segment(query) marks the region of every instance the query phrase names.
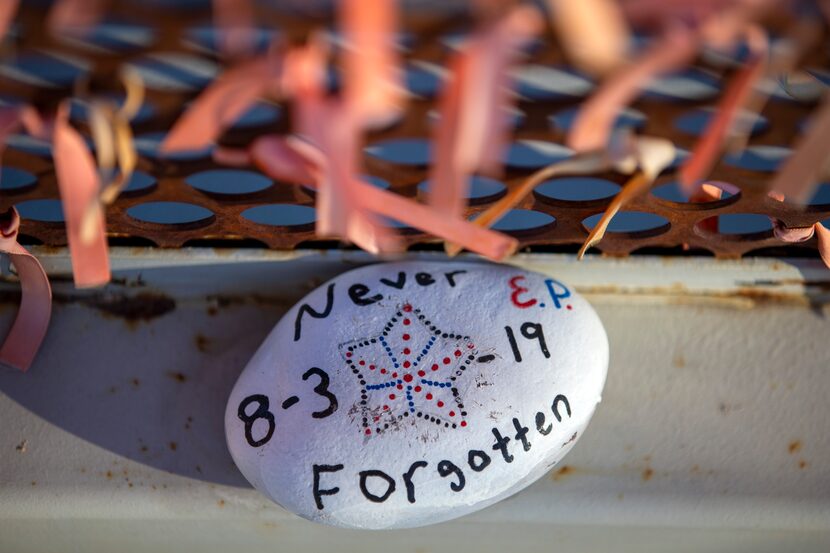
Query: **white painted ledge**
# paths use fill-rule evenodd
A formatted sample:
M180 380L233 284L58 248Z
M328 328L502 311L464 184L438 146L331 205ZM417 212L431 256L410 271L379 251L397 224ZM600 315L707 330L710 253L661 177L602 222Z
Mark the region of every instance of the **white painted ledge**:
M46 345L28 375L0 372L0 551L307 551L704 551L830 551L830 309L826 306L830 275L818 262L758 259L728 262L696 258L591 258L578 264L571 255L518 255L513 262L567 280L590 299L606 325L611 343L611 365L603 401L584 438L552 473L518 495L472 516L426 529L373 533L330 529L303 521L267 501L245 483L226 452L222 423L225 401L238 372L283 312L297 299L329 277L372 259L361 253L115 249L112 256L118 282L102 291L75 291L65 279L69 265L65 250L36 250L55 280L56 306ZM175 309L146 321L130 321L106 311L124 298L151 293L175 301ZM13 297L0 302L0 331L5 332L14 312ZM437 254L416 254L408 257L436 258ZM0 294L15 287L0 283Z

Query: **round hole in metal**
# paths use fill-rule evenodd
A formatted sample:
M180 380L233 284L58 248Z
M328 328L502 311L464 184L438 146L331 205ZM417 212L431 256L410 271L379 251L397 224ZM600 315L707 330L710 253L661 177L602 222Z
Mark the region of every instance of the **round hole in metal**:
M182 39L183 45L199 53L211 55L223 55L223 43L230 37L229 33L234 32L233 38L252 53L263 53L273 41L279 39L280 35L279 31L260 28L246 29L244 35L239 34L240 28L230 31L209 25L199 25L186 30Z
M565 67L534 64L528 64L516 68L512 73L517 93L522 99L531 100L561 100L583 98L595 88L593 82L586 76L574 70Z
M525 209L513 209L508 212L492 225L493 230L510 233L536 231L550 228L555 225L556 219L552 215L538 211Z
M212 211L204 207L189 203L169 201L160 201L156 202L149 202L135 205L127 209L127 215L141 222L163 225L181 225L194 226L206 224L212 221L215 217Z
M424 166L429 164L431 160L431 141L421 138L402 138L400 139L391 139L375 143L365 147L365 152L370 155L378 159L392 163L411 166Z
M712 106L700 107L686 112L674 119L673 124L676 129L687 134L695 136L701 136L705 131L712 118L717 112L717 108ZM739 121L742 127L750 128L751 135L755 135L765 131L769 128L769 122L767 118L762 115L745 110L741 110L738 115L737 121Z
M707 187L709 194L706 201L701 201L691 202L681 189L679 185L676 181L672 181L656 186L651 190L651 194L659 200L685 208L692 208L696 206L700 208L709 208L726 205L738 200L740 195L740 189L729 183L717 181L706 181L703 186ZM699 199L707 198L704 194L699 194ZM717 199L713 199L717 195L721 197Z
M257 172L235 169L215 169L192 174L185 178L185 182L192 187L205 193L219 195L241 195L257 193L271 187L273 183L270 179Z
M35 187L37 183L37 177L33 174L17 168L2 166L0 169L0 192L19 193Z
M751 240L772 236L773 228L769 216L750 213L730 213L704 219L695 225L695 231L704 236L716 234L728 239ZM717 231L713 232L716 227Z
M54 199L36 199L21 202L15 205L20 215L21 219L29 219L42 222L51 223L61 223L65 220L60 200Z
M553 142L538 140L525 139L516 141L510 144L504 161L508 166L519 169L533 169L540 168L565 159L572 155L573 151L566 147Z
M89 116L90 102L77 98L70 99L70 118L73 122L80 123L87 123ZM138 110L132 117L130 121L135 124L144 123L156 116L157 110L153 104L145 100ZM108 101L114 103L118 108L122 107L126 97L122 94L110 94L102 97L102 100Z
M776 171L792 152L790 148L781 146L763 145L752 145L740 152L724 156L724 162L729 165L735 167L748 170L762 172L772 172Z
M780 101L811 104L819 100L826 86L818 77L807 71L797 71L787 76L786 80L772 77L762 78L755 87L775 100Z
M233 124L233 128L238 129L242 129L262 126L276 123L280 118L282 114L280 107L275 105L264 102L258 102L249 109Z
M619 113L614 123L614 129L629 128L633 130L640 130L645 127L647 120L647 116L643 113L632 108L626 108ZM578 112L578 108L572 107L553 114L548 117L548 121L551 127L562 132L568 132L575 122Z
M586 202L601 201L613 197L619 192L620 188L618 184L606 179L591 177L560 177L545 181L536 187L534 194L539 200L555 203Z
M0 75L12 80L29 85L45 88L56 88L70 86L77 80L89 72L91 65L88 61L78 57L62 53L45 50L31 50L22 52L0 63Z
M264 225L284 227L302 227L314 224L316 217L316 211L314 207L291 204L268 204L252 207L242 212L241 216L245 219L254 223Z
M109 20L94 25L89 28L81 28L76 31L65 32L58 35L58 40L65 45L72 46L97 54L116 54L137 51L151 46L156 41L156 32L150 27L125 21Z
M691 68L679 72L655 78L645 86L644 91L646 97L653 100L674 101L702 101L716 97L720 92L719 78L713 73L696 68Z
M411 60L407 65L405 69L405 83L408 91L417 96L424 98L432 98L438 93L447 74L447 70L442 66L434 63L421 60Z
M155 177L140 171L134 171L130 176L125 187L122 191L122 194L131 195L137 195L148 192L155 188L157 182Z
M607 229L607 233L631 234L629 235L647 234L651 235L660 233L670 228L670 223L666 218L652 213L632 211L619 211L611 220ZM583 219L582 224L586 230L591 231L598 223L602 217L603 213L598 213Z
M474 175L468 178L468 185L467 198L472 204L489 202L498 199L506 194L507 188L502 182L491 178L478 175ZM418 188L419 194L426 196L429 192L430 181L426 180L419 183Z
M213 146L209 146L199 150L187 150L164 153L160 152L159 148L165 137L165 133L161 132L150 132L136 136L134 143L139 154L144 157L155 160L184 161L193 161L206 158L210 156Z
M128 63L128 66L136 70L143 80L146 87L155 90L177 92L185 92L203 88L213 80L218 73L219 67L212 61L193 55L176 52L156 52L138 58Z
M52 146L50 142L27 134L20 133L7 136L4 144L8 147L34 155L41 157L51 157L52 151Z

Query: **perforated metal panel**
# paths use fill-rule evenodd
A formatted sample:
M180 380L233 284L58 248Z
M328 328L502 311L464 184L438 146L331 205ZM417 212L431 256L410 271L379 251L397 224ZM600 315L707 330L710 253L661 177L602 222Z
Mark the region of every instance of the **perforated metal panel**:
M254 175L201 173L221 168L212 161L208 150L161 160L153 147L189 102L227 64L215 54L209 11L204 2L114 2L110 19L84 40L56 40L42 30L43 10L26 2L14 34L6 38L0 69L0 90L6 103L27 99L48 111L88 77L88 88L99 95L120 95L114 70L125 62L143 71L148 88L147 105L134 121L142 173L107 211L107 232L116 242L174 247L210 243L255 244L285 250L314 239L312 191ZM726 257L786 245L772 235L770 216L791 227L809 226L830 216L830 187L821 188L815 202L806 209L768 198L766 186L774 168L784 159L804 126L830 74L826 40L804 62L817 79L787 92L778 86L744 153L724 159L711 174L711 180L731 184L725 199L708 203L686 203L670 184L674 179L671 170L661 175L654 190L632 202L618 216L598 248L606 253L625 254L644 248L695 248ZM434 122L435 93L440 85L440 69L469 21L460 13L409 12L399 41L407 59L407 85L414 96L403 119L385 130L368 135L364 173L385 180L395 192L415 198L428 173L429 141ZM510 115L517 130L501 183L511 188L536 169L563 154L559 145L575 109L596 86L591 80L568 69L553 36L546 35L529 49L525 67L518 71L519 112ZM735 65L735 56L707 52L688 71L654 82L621 121L651 135L671 138L679 148L690 150L706 113L696 111L715 104ZM542 187L495 227L519 238L522 246L545 246L562 251L584 242L593 216L602 212L625 176L609 173L595 176L606 181L559 181ZM17 204L24 218L20 233L30 242L62 246L66 241L49 145L22 135L11 136L5 153L0 211ZM258 134L290 131L289 109L266 100L220 140L223 145L242 145ZM332 21L259 3L257 20L263 28L258 44L264 45L276 34L297 39L315 25L329 26ZM476 185L467 215L479 212L505 193L493 182ZM413 229L400 228L408 246L433 242L437 239ZM83 102L77 102L72 112L78 128L86 133ZM698 223L719 215L718 233ZM788 248L814 249L815 239ZM191 9L169 8L169 4L190 5ZM414 138L420 142L391 143ZM45 59L43 48L54 53Z

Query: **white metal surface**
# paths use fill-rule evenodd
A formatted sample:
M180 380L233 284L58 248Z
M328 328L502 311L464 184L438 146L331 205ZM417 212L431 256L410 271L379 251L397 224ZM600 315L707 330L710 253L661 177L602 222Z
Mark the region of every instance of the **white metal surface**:
M69 265L64 251L39 251L55 281L56 307L45 347L28 375L0 371L0 552L99 551L537 551L829 551L830 547L830 325L826 303L830 274L816 263L755 260L736 262L669 258L593 259L577 264L570 255L519 255L514 262L570 282L592 302L606 325L611 345L611 364L603 401L585 435L559 467L521 494L467 518L425 529L376 533L336 530L306 522L277 507L249 487L233 465L225 446L222 421L226 397L239 371L281 314L297 299L330 276L371 260L359 253L117 250L112 255L119 282L102 291L75 291L65 277ZM5 331L14 312L14 297L0 301L0 331ZM15 287L2 284L0 294Z

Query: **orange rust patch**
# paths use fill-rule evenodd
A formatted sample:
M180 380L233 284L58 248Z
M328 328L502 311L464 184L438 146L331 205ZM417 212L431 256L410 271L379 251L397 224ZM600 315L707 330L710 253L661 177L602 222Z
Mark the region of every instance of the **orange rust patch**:
M802 444L800 440L795 440L791 442L790 442L788 446L788 450L791 455L801 450Z
M221 499L217 501L217 504L220 508L225 506L225 501Z
M674 367L679 368L684 368L686 365L686 361L683 355L681 354L676 354L673 359L673 363Z
M169 371L166 373L168 377L180 383L183 383L187 381L187 375L184 374L180 372Z
M177 450L177 442L173 441L172 441L168 444L170 449L170 450L175 451Z
M551 475L551 479L556 482L558 482L567 477L576 474L576 469L569 465L564 465Z
M212 340L200 333L197 333L194 337L194 343L196 347L200 352L204 353L208 353L209 348L211 344Z
M804 459L800 459L798 465L800 469L805 469L808 465L808 464Z
M649 467L648 467L642 471L642 477L643 481L648 481L653 477L654 473L653 469Z
M107 471L106 474L105 473L107 479L111 479L113 478L113 474L112 471Z

